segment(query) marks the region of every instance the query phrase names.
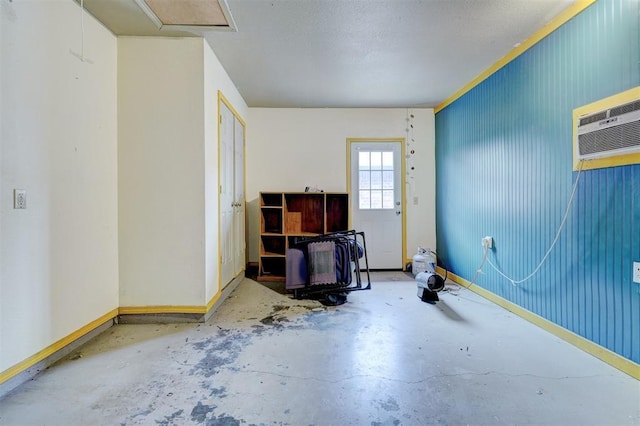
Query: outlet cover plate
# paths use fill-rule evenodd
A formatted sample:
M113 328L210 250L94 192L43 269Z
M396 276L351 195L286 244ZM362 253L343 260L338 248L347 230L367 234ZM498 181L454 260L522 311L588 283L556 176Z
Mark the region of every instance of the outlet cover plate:
M493 247L493 238L490 236L486 236L482 238L482 246L487 248L488 249L492 249Z
M14 189L14 209L26 209L26 190L22 189Z
M633 265L633 281L636 283L640 284L640 262L634 262Z

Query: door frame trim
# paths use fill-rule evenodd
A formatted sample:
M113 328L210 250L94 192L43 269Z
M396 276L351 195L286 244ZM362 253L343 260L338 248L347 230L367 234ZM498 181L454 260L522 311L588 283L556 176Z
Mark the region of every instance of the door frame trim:
M401 269L404 270L405 268L404 262L407 257L406 240L406 210L407 206L406 193L406 154L405 152L406 138L402 137L394 138L346 138L346 181L347 191L349 195L349 227L352 228L352 219L353 215L352 211L354 198L351 193L351 148L353 143L382 143L395 142L400 143L401 151L401 156L400 160L401 168L400 172L401 178L401 226L402 262Z

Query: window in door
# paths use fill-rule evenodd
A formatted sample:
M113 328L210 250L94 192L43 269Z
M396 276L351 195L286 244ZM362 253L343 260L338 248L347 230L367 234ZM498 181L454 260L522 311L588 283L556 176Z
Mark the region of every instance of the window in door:
M359 154L359 177L358 181L359 187L359 209L394 209L394 153L391 151L361 151Z

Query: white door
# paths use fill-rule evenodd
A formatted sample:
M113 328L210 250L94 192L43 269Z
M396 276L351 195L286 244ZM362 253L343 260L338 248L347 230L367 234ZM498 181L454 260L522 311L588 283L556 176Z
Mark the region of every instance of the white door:
M244 270L246 245L245 240L245 203L244 180L244 139L245 131L243 122L238 118L225 102L220 102L220 168L219 172L220 186L220 278L223 288Z
M235 249L234 244L235 240L234 231L235 201L234 174L234 126L235 118L231 110L222 102L220 102L220 158L219 162L220 196L219 208L220 212L220 253L221 283L223 287L234 278L235 273L234 260Z
M234 240L234 249L233 264L234 276L236 276L244 270L246 262L245 255L246 248L245 235L245 195L244 172L244 143L245 141L244 126L236 117L234 128L234 218L233 222L234 228L233 236Z
M358 142L350 141L351 205L352 228L358 231L364 231L366 240L369 269L403 269L403 244L402 225L403 209L401 173L402 169L402 143L394 141L382 141Z

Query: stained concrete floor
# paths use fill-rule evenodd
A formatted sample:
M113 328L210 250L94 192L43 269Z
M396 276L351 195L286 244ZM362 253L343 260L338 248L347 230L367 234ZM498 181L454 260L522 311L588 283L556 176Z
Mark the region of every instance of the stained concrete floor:
M640 382L465 289L452 285L440 294L440 302L432 306L417 300L415 282L402 272L373 275L373 290L349 294L348 304L327 308L315 301L294 299L246 278L206 324L116 325L66 358L0 400L0 425L412 425L444 424L523 425L640 425Z

